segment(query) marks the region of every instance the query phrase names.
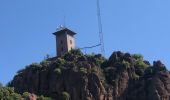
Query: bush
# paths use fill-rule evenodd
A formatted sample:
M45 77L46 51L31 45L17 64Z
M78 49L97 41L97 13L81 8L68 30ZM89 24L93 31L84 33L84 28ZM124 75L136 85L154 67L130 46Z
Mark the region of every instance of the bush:
M0 87L0 100L23 100L21 99L26 100L27 100L28 96L29 98L30 93L26 92L25 91L22 95L14 92L14 88L8 87ZM48 97L41 96L36 99L38 100L52 100L52 99Z
M42 66L49 66L51 62L52 61L50 61L45 60L40 63Z
M1 90L0 92L0 100L2 100L3 96L3 92Z
M9 91L10 95L12 93L14 93L14 88L12 87L3 87L8 91Z
M33 63L29 66L27 66L27 69L31 69L35 71L40 70L42 67L43 66L37 63Z
M69 100L70 98L70 96L68 92L62 92L62 100Z
M59 68L57 68L53 71L58 75L62 74L61 73L61 69Z
M101 66L101 64L106 60L103 59L97 58L95 59L96 61L97 66Z
M92 54L90 55L86 55L86 56L90 62L94 62L96 66L102 67L102 63L103 63L107 60L100 54L98 54L94 55L96 54Z
M73 49L75 50L71 50L67 53L62 56L62 58L63 58L67 61L73 61L77 58L83 56L83 53L78 49Z
M133 73L132 76L132 78L136 80L140 78L139 77L136 73Z
M65 64L65 60L61 58L58 58L58 64L62 65Z
M80 70L80 72L87 73L87 69L83 67L81 67Z
M16 93L14 93L14 88L6 87L0 87L0 100L21 100L21 95Z
M127 67L128 69L130 67L130 63L127 61L123 60L122 63L122 65Z
M98 71L97 67L92 67L91 72L93 73L97 73Z
M11 99L14 100L21 100L21 95L16 93L12 93L11 95Z
M140 60L139 60L135 62L135 66L140 68L145 69L150 66L146 64L142 61Z
M83 56L83 54L80 49L73 49L68 52L74 55L81 56Z
M23 99L24 98L28 98L30 94L31 93L25 92L22 94Z
M134 54L131 56L137 60L142 60L143 62L143 56L140 54Z

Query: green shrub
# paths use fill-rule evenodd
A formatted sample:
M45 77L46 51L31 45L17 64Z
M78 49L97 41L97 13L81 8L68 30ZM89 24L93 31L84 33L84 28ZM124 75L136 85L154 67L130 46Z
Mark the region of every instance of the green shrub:
M49 66L51 62L52 61L50 61L45 60L40 63L42 66Z
M63 58L67 61L72 61L77 58L83 56L83 53L78 49L73 49L75 50L71 50L67 53L62 56L62 58Z
M58 58L58 64L62 65L65 64L65 60L61 58Z
M107 60L100 54L93 54L89 55L85 55L90 61L95 63L97 66L102 67L102 63L103 63Z
M69 100L70 98L70 94L67 92L62 92L62 100Z
M81 56L83 55L83 54L80 49L73 49L68 52L74 55Z
M93 67L91 70L92 73L97 73L98 71L97 67Z
M97 66L101 66L101 65L104 61L104 59L96 58L96 62Z
M0 100L2 100L3 96L3 92L1 90L0 92Z
M42 67L42 65L37 63L33 63L29 66L26 67L29 69L35 70L33 71L40 70Z
M11 100L21 100L21 95L16 93L12 93L10 97L13 99Z
M142 61L140 60L139 60L135 62L135 66L140 68L145 69L150 66L146 64Z
M139 75L138 75L135 73L133 73L132 76L132 78L136 80L139 79Z
M128 69L130 67L130 63L127 61L123 60L122 63L122 65L127 67Z
M3 88L2 92L3 94L1 99L4 100L2 99L6 99L10 98L10 92L5 88Z
M134 54L131 56L137 60L142 60L143 62L143 56L140 54Z
M87 73L87 69L83 67L81 67L80 70L80 72Z
M58 75L62 74L61 73L61 69L59 68L57 68L53 71Z
M30 93L26 92L23 93L22 96L19 94L14 92L14 88L8 87L0 87L0 100L22 100L23 97L23 100L25 100L29 97ZM41 96L36 99L38 100L52 100L52 99L48 97Z
M22 94L23 99L24 98L28 98L30 94L31 93L25 92Z
M8 91L9 91L10 95L12 93L14 93L14 88L12 87L3 87Z
M6 87L0 87L0 100L20 100L21 99L21 95L16 93L14 93L14 88Z

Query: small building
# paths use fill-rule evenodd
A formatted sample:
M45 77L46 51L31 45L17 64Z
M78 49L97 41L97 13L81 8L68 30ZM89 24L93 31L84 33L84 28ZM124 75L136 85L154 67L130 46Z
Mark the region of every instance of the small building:
M76 33L65 27L61 27L61 28L56 31L58 32L53 33L56 37L56 50L57 56L61 56L66 53L72 49L75 49L75 41L74 36Z

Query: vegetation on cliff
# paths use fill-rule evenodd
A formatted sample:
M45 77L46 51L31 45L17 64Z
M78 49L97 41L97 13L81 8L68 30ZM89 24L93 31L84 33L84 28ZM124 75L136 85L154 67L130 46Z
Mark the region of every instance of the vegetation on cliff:
M139 54L135 54L123 53L119 51L115 52L111 55L109 59L104 58L102 55L98 54L85 55L79 50L72 50L61 57L56 57L47 59L39 63L34 63L17 72L17 76L16 74L14 78L10 83L9 86L14 88L15 92L21 94L29 92L34 94L48 96L56 100L106 100L104 99L113 100L137 100L135 99L144 100L161 100L159 99L169 100L170 82L170 75L165 66L159 61L155 61L152 66L148 61L144 60L143 56ZM16 95L22 97L24 95Z
M37 96L27 92L22 93L24 94L19 94L15 92L14 93L14 88L10 87L0 87L0 100L23 100L21 99L26 100L32 100L32 98L34 98L38 100L52 100L52 99L47 97L41 96Z

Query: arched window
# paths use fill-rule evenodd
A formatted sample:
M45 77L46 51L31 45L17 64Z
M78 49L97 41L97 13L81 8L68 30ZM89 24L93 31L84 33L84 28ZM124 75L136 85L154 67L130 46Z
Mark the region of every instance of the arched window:
M72 40L70 40L70 44L72 44Z
M62 53L64 50L62 46L61 49Z
M60 43L63 44L63 41L61 39Z

